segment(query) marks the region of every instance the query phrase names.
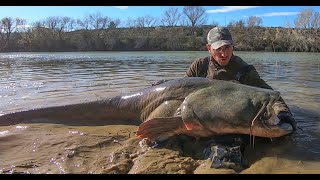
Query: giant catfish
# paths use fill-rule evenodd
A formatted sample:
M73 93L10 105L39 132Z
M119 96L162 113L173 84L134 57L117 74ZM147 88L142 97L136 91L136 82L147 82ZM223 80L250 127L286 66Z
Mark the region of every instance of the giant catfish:
M260 137L278 137L283 136L292 132L292 128L282 128L276 115L273 109L273 105L280 97L280 93L276 91L254 87L233 82L196 77L188 77L171 80L156 86L149 87L137 92L131 93L121 96L116 96L102 100L84 103L35 109L7 114L0 116L0 125L11 125L24 122L34 119L65 119L61 122L75 121L83 119L90 122L91 120L100 119L107 123L108 121L129 122L138 122L139 126L136 135L139 137L159 141L166 139L174 135L181 134L197 137L206 137L215 135L234 134L248 134Z

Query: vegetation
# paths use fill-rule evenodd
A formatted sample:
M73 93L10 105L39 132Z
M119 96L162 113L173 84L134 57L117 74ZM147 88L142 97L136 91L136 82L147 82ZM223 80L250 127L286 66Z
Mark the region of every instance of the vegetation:
M215 21L208 25L206 22L206 14L202 6L185 6L181 13L175 8L170 8L164 12L162 19L158 19L148 15L134 19L129 19L125 22L122 22L118 19L112 19L99 13L89 15L81 19L73 19L69 17L49 17L43 20L28 25L24 19L19 18L5 17L0 20L0 52L33 51L137 51L143 50L148 51L153 50L176 51L205 50L206 36L209 30L218 25ZM305 52L320 52L320 38L319 34L320 22L320 17L319 12L315 12L311 9L306 9L301 12L295 20L295 27L291 28L289 23L286 23L285 27L262 27L262 19L258 17L252 16L245 20L241 20L237 22L231 22L228 26L233 36L236 46L236 50L257 51L276 51Z

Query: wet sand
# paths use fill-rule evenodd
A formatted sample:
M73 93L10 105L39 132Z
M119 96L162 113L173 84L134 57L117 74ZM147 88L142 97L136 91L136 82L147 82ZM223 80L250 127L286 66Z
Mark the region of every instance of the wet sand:
M244 154L249 167L238 172L230 168L219 168L221 169L210 168L211 160L203 157L203 144L201 140L197 141L191 140L185 137L185 141L181 141L178 137L174 137L160 144L156 144L145 139L140 139L135 136L138 125L104 125L90 126L81 124L73 125L56 124L43 120L43 122L29 123L0 127L0 173L6 173L56 174L74 173L79 174L105 174L145 174L149 173L154 174L255 174L263 173L272 174L282 173L291 174L320 173L320 162L316 161L311 161L299 160L299 157L294 158L286 153L286 148L279 143L257 142L254 148L250 144L245 149Z

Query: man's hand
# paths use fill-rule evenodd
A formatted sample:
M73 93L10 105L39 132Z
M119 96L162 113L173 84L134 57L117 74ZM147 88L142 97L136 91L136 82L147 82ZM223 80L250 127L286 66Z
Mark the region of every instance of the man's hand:
M291 114L292 113L286 112L281 112L277 115L280 120L280 122L292 124L290 125L293 127L293 131L296 131L297 129L297 124L295 120Z
M163 83L169 80L162 79L162 80L157 81L152 83L152 86L155 86Z

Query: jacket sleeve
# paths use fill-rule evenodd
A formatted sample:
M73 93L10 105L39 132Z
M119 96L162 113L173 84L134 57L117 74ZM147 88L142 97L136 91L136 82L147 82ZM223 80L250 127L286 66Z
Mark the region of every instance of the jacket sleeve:
M192 62L192 63L187 70L184 77L199 77L200 75L201 64L199 59L196 60Z
M266 83L263 79L261 79L258 73L255 68L253 68L245 75L242 83L245 84L257 87L259 87L267 89L272 89L273 91L273 88ZM280 99L275 103L274 108L276 114L279 114L279 112L287 112L291 114L290 110L287 105L282 98L281 96Z

